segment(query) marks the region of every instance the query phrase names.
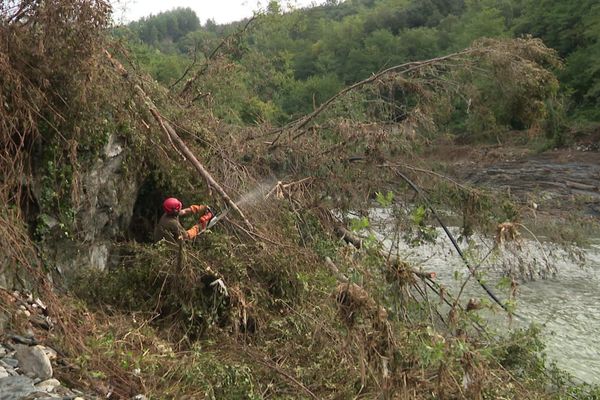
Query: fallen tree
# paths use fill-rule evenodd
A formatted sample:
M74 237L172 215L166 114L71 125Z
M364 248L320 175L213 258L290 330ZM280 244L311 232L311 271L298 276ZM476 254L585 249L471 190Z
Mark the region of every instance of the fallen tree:
M214 188L224 201L228 205L239 214L248 228L252 230L253 227L239 207L233 202L229 196L216 181L185 144L168 121L162 117L151 99L144 91L141 86L133 81L132 83L135 90L153 116L168 139L174 146L193 166L205 180L209 188ZM105 55L116 70L123 78L131 81L133 79L121 64L106 50L104 50Z

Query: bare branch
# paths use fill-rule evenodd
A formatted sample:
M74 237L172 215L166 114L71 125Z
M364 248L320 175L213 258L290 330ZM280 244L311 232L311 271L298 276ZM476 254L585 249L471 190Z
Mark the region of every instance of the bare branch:
M193 60L191 64L189 65L183 73L181 77L176 80L169 88L171 90L180 82L185 78L190 71L195 65L197 61L198 43L196 43L195 46L193 56Z
M432 212L451 242L453 246L463 261L472 276L476 279L479 284L486 292L492 300L502 307L508 314L517 315L513 312L509 311L507 305L503 303L481 279L476 275L476 267L474 268L469 262L457 243L455 239L441 219L429 203L427 199L416 185L408 178L404 174L397 170L395 170L396 174L406 182L426 203L428 207Z
M246 22L246 23L242 29L223 39L220 43L209 55L206 59L205 64L196 72L192 78L188 79L185 84L183 88L180 92L180 97L184 98L188 97L191 91L193 84L197 81L199 77L203 75L207 70L211 60L216 56L220 49L230 42L232 38L241 36L243 34L247 31L252 22L256 19L256 14ZM196 97L194 100L198 98Z
M295 132L301 129L325 110L336 100L342 96L356 89L376 81L381 78L389 74L394 73L401 75L421 69L428 66L434 65L443 61L454 59L469 54L482 51L482 49L469 48L462 51L424 61L411 62L391 67L369 77L352 85L347 87L330 98L309 114L301 118L274 132L279 134L269 145L274 146L279 140L285 131ZM306 132L300 132L292 139L296 140Z

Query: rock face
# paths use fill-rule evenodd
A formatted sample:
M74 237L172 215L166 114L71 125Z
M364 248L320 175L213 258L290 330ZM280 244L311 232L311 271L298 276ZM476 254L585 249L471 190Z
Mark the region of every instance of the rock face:
M99 158L78 170L82 190L77 202L80 206L75 215L74 234L68 232L50 217L47 224L50 230L52 240L45 240L44 247L45 255L54 265L61 279L68 279L73 270L90 267L102 270L109 265L111 253L111 244L116 238L123 237L128 228L141 181L141 172L126 168L127 151L116 135L111 135Z

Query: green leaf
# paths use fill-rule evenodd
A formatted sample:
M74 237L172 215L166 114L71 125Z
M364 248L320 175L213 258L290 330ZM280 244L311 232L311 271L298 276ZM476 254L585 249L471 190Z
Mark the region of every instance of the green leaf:
M384 194L380 192L376 192L376 200L381 207L388 207L392 204L394 197L394 196L393 192L389 191L385 194Z
M422 205L413 210L411 214L411 221L417 225L422 225L425 219L426 214L426 210L425 206Z
M350 227L352 231L359 231L368 228L370 225L369 219L367 217L363 217L359 219L351 219L350 222Z

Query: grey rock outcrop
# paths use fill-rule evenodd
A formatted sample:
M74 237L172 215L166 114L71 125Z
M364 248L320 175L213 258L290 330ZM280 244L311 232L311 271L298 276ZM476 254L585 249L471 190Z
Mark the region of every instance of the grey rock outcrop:
M44 242L43 247L46 258L53 264L61 279L68 280L73 271L86 268L105 269L110 265L112 245L113 241L125 235L129 227L137 195L143 176L142 172L127 168L127 150L124 143L119 140L117 133L109 136L107 143L98 158L93 161L81 164L78 171L81 190L78 194L77 202L80 206L75 210L74 234L66 231L60 223L47 224L50 239ZM41 196L40 187L33 191L37 196ZM49 215L50 221L55 217Z

